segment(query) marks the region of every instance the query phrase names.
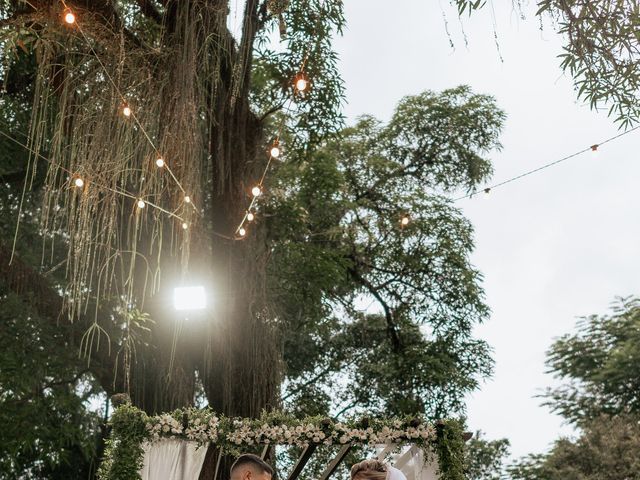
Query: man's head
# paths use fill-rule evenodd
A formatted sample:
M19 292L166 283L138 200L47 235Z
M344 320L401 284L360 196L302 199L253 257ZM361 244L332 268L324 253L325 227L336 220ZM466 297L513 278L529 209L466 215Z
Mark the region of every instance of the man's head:
M244 454L239 456L232 466L230 474L230 480L271 480L273 473L272 467L265 462L258 456L250 454Z

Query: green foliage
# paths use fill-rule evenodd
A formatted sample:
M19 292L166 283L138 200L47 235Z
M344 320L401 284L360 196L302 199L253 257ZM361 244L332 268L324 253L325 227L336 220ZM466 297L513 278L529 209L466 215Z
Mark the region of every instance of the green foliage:
M115 411L110 420L111 434L106 444L105 455L99 469L98 477L102 480L136 480L140 479L139 471L142 466L143 456L142 442L149 435L146 426L147 417L145 413L130 405L126 404L121 406Z
M559 33L565 37L564 53L560 55L562 69L570 73L574 79L578 97L587 101L592 109L596 109L605 105L609 107L609 114L624 128L640 120L640 56L638 52L640 21L640 5L637 1L579 0L543 0L538 3L539 9L538 14L547 14L556 20Z
M465 480L465 458L464 454L465 446L463 437L464 429L463 431L464 424L462 421L454 420L447 420L438 425L437 441L432 445L437 455L439 466L439 480Z
M31 310L28 300L7 292L5 288L0 288L0 419L0 477L7 480L27 478L66 479L85 479L89 475L96 450L99 417L87 411L86 403L95 392L93 381L78 360L76 350L68 344L64 331L50 324Z
M490 440L486 440L483 436L482 432L478 431L465 445L466 472L467 480L503 480L503 464L509 454L509 441L506 439Z
M603 414L612 415L627 413L640 414L640 300L636 298L620 298L614 304L610 315L594 315L583 318L577 323L577 333L564 335L553 344L548 353L547 366L563 383L560 387L546 391L547 404L564 418L578 425L596 418Z
M332 46L334 36L342 32L345 22L342 2L315 0L291 0L283 16L287 27L285 35L277 45L273 40L274 32L278 24L278 16L272 16L260 34L253 73L251 99L259 114L282 108L295 108L295 114L288 118L291 135L288 147L289 152L296 152L301 155L312 148L342 125L341 103L344 99L344 84L337 67L338 57ZM294 79L302 67L310 82L308 90L301 94L295 94L295 103L288 102L292 95Z
M489 315L480 286L481 275L468 263L472 246L472 227L440 192L460 188L471 190L492 172L486 153L501 146L497 140L505 118L490 96L473 94L467 86L438 93L428 92L402 100L388 125L366 116L314 153L309 163L288 162L280 166L270 186L269 231L272 251L269 275L274 308L284 323L289 401L298 398L313 382L315 391L331 392L331 406L338 412L360 408L387 414L422 412L436 419L464 410L462 398L492 371L488 345L471 337L471 328ZM375 308L362 313L356 303L375 303ZM411 215L406 227L399 222L404 215ZM327 405L327 393L318 397Z
M640 478L640 461L638 456L640 433L639 366L640 354L640 304L638 298L618 298L609 315L594 315L580 319L575 333L566 335L555 341L548 353L547 366L562 382L561 386L546 392L546 404L568 421L580 428L576 438L562 438L556 441L548 453L528 456L509 468L511 478L523 480L615 480Z
M566 438L557 440L548 454L530 456L509 468L509 473L514 480L619 480L624 479L635 480L640 479L640 424L638 415L620 415L612 417L603 415L588 422L579 437L574 440Z

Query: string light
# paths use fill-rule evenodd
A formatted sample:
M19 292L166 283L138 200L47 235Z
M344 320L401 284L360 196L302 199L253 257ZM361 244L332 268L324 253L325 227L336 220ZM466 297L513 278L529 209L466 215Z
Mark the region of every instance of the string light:
M251 191L252 195L255 197L257 197L261 195L262 191L261 187L259 186L254 186Z
M491 189L491 188L488 187L484 189L484 193L488 195L490 193Z
M270 156L277 159L280 155L281 152L277 140L273 145L270 150Z
M140 199L137 202L137 206L139 209L143 209L144 208L146 204L144 200Z
M64 16L64 20L67 24L71 25L75 23L76 19L76 18L73 12L69 10L67 10Z
M190 196L186 195L184 197L184 202L186 203L190 203L191 201Z
M400 222L402 226L407 226L410 222L410 218L408 215L404 215L401 219Z
M246 229L244 227L240 227L238 231L238 233L240 237L244 237L246 234Z
M485 188L485 193L489 190L497 188L521 179L528 176L567 161L573 158L590 151L593 154L597 154L601 146L607 143L614 141L623 136L640 129L640 125L636 125L636 126L614 136L608 138L598 144L594 144L581 150L536 168L507 179L490 187ZM477 192L473 192L451 200L455 202L468 198L472 198Z
M125 105L122 110L123 115L128 118L130 117L132 112L130 107L126 105Z
M188 228L188 224L185 222L182 223L182 228L185 230L189 229Z
M165 163L164 159L162 158L157 158L155 162L156 166L160 168L164 167Z
M78 177L74 179L74 183L75 187L80 188L82 188L84 185L84 181L82 178Z
M296 76L294 80L294 84L297 91L301 93L308 89L308 80L306 76L303 72L299 72Z
M249 222L251 222L255 219L255 215L251 212L248 212L246 216L246 220Z

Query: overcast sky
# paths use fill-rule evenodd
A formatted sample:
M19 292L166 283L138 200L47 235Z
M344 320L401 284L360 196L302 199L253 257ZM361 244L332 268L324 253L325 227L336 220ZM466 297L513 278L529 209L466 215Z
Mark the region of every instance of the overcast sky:
M493 312L490 321L476 329L478 335L493 345L496 368L494 377L469 399L469 426L486 432L489 438L509 437L514 457L544 450L559 434L571 432L533 397L554 381L544 373L545 352L555 337L572 331L577 316L606 312L614 296L638 293L640 276L638 193L640 133L634 132L602 148L597 156L586 154L482 196L458 203L475 227L476 248L472 261L484 273L487 301ZM423 0L350 0L346 2L347 31L336 44L347 89L346 114L350 120L365 112L387 120L401 96L468 83L476 92L494 95L508 117L502 141L504 150L493 154L495 183L597 143L619 132L605 113L595 113L576 101L570 80L561 74L556 57L562 44L549 24L541 31L538 19L534 17L535 4L528 7L523 21L508 1L495 3L495 22L490 7L461 23L448 3ZM445 29L444 11L455 47L451 49ZM494 37L495 24L501 53L497 52Z

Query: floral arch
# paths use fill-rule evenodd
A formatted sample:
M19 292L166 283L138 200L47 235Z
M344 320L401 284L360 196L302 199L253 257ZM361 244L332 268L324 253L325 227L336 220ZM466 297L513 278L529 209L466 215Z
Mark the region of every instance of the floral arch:
M197 480L210 444L214 446L218 466L223 455L236 455L246 452L256 452L264 458L273 446L297 447L300 452L299 458L287 476L287 480L297 480L310 459L318 449L332 449L332 456L318 480L328 480L353 448L365 447L375 451L379 458L388 460L404 473L408 480L464 480L463 457L464 441L468 438L458 420L448 420L430 423L416 417L390 418L361 417L339 422L323 417L309 417L301 419L278 412L265 413L258 419L232 418L219 415L208 409L186 408L155 416L151 416L126 403L115 410L110 422L111 429L99 475L100 480ZM220 480L226 477L217 468L211 480Z

